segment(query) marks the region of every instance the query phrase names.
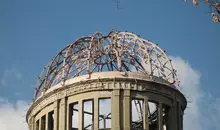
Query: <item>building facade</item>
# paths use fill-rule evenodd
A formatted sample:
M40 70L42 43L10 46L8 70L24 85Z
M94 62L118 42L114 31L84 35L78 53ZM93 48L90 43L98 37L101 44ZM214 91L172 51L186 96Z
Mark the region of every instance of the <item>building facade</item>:
M111 31L106 37L100 33L96 33L90 36L78 39L73 43L69 45L58 53L44 69L42 73L39 77L37 86L33 102L27 113L26 118L30 130L183 130L183 114L187 104L185 97L180 91L178 87L178 81L170 60L162 50L155 44L143 39L139 36L132 33L125 32Z

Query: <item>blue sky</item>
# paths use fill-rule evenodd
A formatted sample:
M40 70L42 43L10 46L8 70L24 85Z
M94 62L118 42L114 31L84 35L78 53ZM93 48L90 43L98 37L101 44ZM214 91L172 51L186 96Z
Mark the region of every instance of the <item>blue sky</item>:
M89 35L97 31L107 34L107 32L113 29L124 31L126 30L134 32L144 38L159 44L160 47L166 50L168 54L176 58L176 61L183 61L182 63L190 68L194 75L198 75L198 84L196 84L199 90L198 104L210 104L212 108L208 105L203 108L198 110L201 113L206 112L207 110L220 112L220 110L212 106L219 106L220 100L219 94L220 90L219 83L220 79L219 75L220 71L220 23L213 23L209 10L208 5L202 4L198 7L194 7L189 0L187 4L180 0L172 0L168 1L162 0L121 0L120 6L124 9L117 10L115 0L67 0L63 1L57 0L0 0L0 76L0 98L3 102L2 105L0 99L0 111L4 104L11 104L16 110L16 105L18 101L29 102L32 98L36 80L42 69L58 51L77 38L82 36ZM204 128L215 130L218 126L204 126L202 118L199 122L202 130ZM220 117L212 117L216 120L220 121Z

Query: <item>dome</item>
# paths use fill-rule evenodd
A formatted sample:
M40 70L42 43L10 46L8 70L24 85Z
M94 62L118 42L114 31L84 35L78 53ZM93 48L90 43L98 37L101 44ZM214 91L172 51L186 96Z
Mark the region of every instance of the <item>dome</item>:
M149 75L156 76L165 80L172 84L176 84L179 82L176 76L176 71L173 69L171 61L168 57L164 50L161 49L158 45L146 40L135 34L127 31L123 32L112 30L109 34L105 35L101 33L97 32L90 36L82 37L78 39L74 42L68 45L57 54L44 68L38 79L34 97L35 100L39 95L40 89L46 90L60 83L64 85L66 80L77 77L81 75L89 75L88 80L92 73L111 71L128 72L134 72L143 73Z

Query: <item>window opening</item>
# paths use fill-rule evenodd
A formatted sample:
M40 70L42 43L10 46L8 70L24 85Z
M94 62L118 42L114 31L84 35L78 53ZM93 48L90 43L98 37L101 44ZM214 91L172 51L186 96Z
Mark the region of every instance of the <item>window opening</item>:
M132 130L143 130L143 111L144 113L143 108L143 99L132 99L132 105L131 103L132 107Z
M94 123L94 119L93 104L93 100L86 100L88 101L84 101L83 104L83 130L93 130L94 126L93 127Z
M54 111L52 111L48 113L48 130L54 130Z
M107 98L109 99L99 99L99 130L110 130L111 128L111 99Z
M149 130L157 130L158 129L158 125L157 120L158 122L157 117L158 112L157 109L157 104L153 102L149 101L148 102L148 116L149 126Z
M41 117L41 130L46 130L46 126L45 128L46 124L46 115L45 115Z
M78 107L78 103L73 103L69 105L69 124L70 130L78 130L79 129L78 124L78 112L79 114L78 110L79 112Z

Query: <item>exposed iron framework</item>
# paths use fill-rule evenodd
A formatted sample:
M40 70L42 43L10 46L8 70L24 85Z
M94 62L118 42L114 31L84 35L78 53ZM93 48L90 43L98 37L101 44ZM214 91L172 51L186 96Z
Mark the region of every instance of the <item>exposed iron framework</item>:
M60 83L64 85L66 80L82 75L88 74L89 79L91 74L96 72L111 71L116 71L123 72L130 71L143 73L156 76L168 81L172 84L179 84L179 81L176 76L176 72L173 68L171 61L166 54L165 51L160 48L155 44L148 40L146 40L135 34L131 32L120 32L112 29L108 35L104 35L98 32L97 32L90 36L82 37L78 39L74 42L68 45L63 49L54 57L52 59L47 66L45 66L42 72L38 78L37 84L34 97L34 101L39 95L39 92L42 88L46 90L55 85Z

